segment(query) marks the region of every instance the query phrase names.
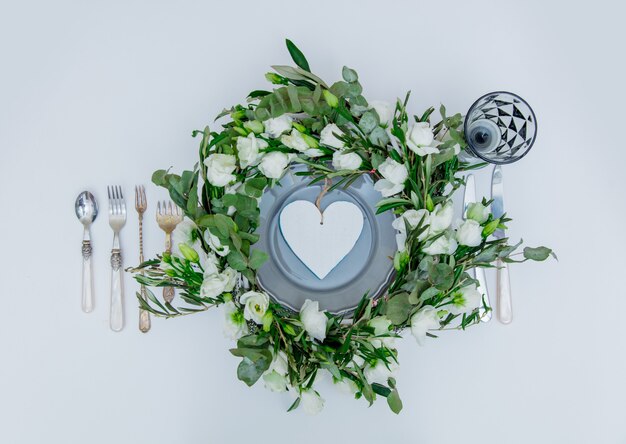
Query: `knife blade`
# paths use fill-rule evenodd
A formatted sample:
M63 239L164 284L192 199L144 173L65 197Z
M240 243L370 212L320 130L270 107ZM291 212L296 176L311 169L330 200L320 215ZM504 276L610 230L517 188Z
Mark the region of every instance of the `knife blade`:
M503 262L501 258L497 258L496 262L497 270L497 311L500 322L504 324L509 324L512 320L512 301L508 263ZM491 205L491 211L495 219L502 217L505 213L504 209L503 184L502 166L498 165L493 169L491 196L493 201ZM493 235L496 239L503 239L506 231L502 228L498 228Z
M473 271L474 276L479 283L477 289L484 298L484 304L481 303L479 310L479 316L482 322L488 322L491 318L491 310L486 310L485 305L490 309L490 303L484 269L480 268L474 268ZM465 179L464 202L464 214L463 218L467 219L467 211L470 204L476 202L476 189L474 175L470 173Z

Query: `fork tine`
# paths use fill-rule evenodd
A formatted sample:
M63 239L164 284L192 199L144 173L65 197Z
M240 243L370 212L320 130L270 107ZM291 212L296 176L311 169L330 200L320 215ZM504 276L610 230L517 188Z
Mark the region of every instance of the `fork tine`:
M134 188L135 194L135 205L138 206L141 204L139 194L138 187L136 184Z
M159 201L157 201L157 213L156 211L157 217L161 215L161 202Z
M112 215L113 213L113 206L112 195L112 191L110 186L107 186L107 190L109 202L109 214Z

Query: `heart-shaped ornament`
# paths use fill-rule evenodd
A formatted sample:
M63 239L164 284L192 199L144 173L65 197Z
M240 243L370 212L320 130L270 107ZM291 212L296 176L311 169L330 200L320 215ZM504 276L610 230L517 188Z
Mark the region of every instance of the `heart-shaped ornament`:
M286 205L280 215L280 230L286 242L294 253L319 279L323 279L348 255L355 245L363 228L363 212L351 202L339 201L330 204L325 210L322 215L317 207L309 201L299 200Z

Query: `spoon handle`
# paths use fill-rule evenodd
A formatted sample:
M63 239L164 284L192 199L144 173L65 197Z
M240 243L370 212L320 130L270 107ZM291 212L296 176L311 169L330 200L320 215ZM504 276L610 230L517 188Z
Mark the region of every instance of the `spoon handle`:
M120 249L113 247L111 254L111 290L110 323L110 328L114 331L118 332L122 330L124 322L123 309L123 294L122 271L122 258Z
M82 310L86 313L92 312L94 308L94 289L93 278L92 251L91 241L90 240L88 231L87 230L82 245L83 266L82 269L82 295L81 302Z

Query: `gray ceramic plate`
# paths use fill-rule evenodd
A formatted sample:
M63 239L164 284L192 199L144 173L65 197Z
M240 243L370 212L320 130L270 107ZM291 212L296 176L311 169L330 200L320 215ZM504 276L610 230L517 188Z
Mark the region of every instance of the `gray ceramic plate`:
M353 249L322 281L310 271L291 250L280 233L279 216L284 207L295 200L315 202L324 184L309 185L310 178L294 175L296 171L304 170L303 166L295 166L280 180L280 184L267 191L260 202L261 224L257 232L261 237L255 248L269 253L269 258L258 272L258 283L273 299L297 312L306 299L319 300L320 308L336 314L348 313L355 308L366 293L371 297L377 297L384 292L393 274L393 257L396 250L395 231L392 227L394 216L389 211L375 216L375 205L381 198L380 193L374 190L372 180L367 176L361 176L349 189L338 188L326 194L322 200L322 211L334 201L347 201L359 206L364 216L363 230Z

